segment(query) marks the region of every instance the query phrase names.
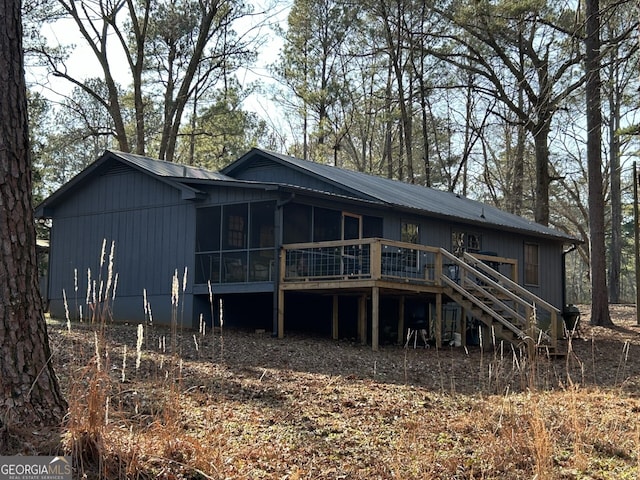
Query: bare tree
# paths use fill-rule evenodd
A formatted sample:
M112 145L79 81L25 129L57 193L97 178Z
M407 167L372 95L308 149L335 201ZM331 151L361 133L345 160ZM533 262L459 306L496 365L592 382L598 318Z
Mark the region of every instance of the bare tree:
M0 393L0 451L6 453L11 449L6 440L12 438L27 443L24 431L30 432L38 426L56 426L66 411L66 404L60 392L57 379L53 370L42 301L39 293L35 244L36 237L31 194L32 183L22 42L21 7L19 0L0 0L0 7ZM14 432L18 429L22 430L18 436Z
M384 37L386 41L386 49L397 85L396 92L402 128L403 145L406 161L406 174L403 169L404 165L400 165L399 175L401 180L405 180L411 183L415 183L413 151L413 119L414 115L413 98L415 91L415 76L413 71L407 68L411 61L408 54L414 50L407 47L411 40L406 37L411 30L404 22L406 18L412 16L408 11L411 7L410 2L399 1L386 3L382 1L377 3L380 10L378 14L383 22Z
M436 46L428 48L432 54L461 69L471 71L486 82L476 87L478 93L490 96L505 104L516 116L534 141L536 158L535 221L545 225L549 224L549 189L552 179L549 173L549 140L553 117L559 106L584 83L584 76L576 76L574 68L582 59L582 54L576 45L580 37L578 32L582 26L576 15L572 17L552 9L551 2L543 8L526 3L515 6L512 1L460 3L458 7L452 5L447 9L437 9L444 23L454 25L455 29L443 27L441 32L432 31L433 40L424 40ZM519 96L522 92L525 101Z
M347 80L344 75L344 47L354 26L357 22L357 9L347 8L341 0L295 0L288 17L288 28L283 37L284 45L280 60L273 66L275 74L293 96L295 107L303 122L302 143L302 157L319 161L326 161L332 156L337 160L337 152L343 134L336 129L336 120L341 114L340 107Z
M600 90L600 21L599 0L586 0L586 85L587 127L587 152L589 195L589 209L591 276L592 288L591 321L592 325L612 325L608 304L608 295L606 281L606 254L604 237L605 233L605 202L603 190L601 137L602 120Z
M637 4L622 0L606 6L603 10L601 31L604 45L601 52L602 72L605 79L602 85L602 93L605 99L603 111L605 123L607 127L610 180L610 188L611 232L609 248L609 269L608 284L611 303L621 303L622 252L625 242L623 234L623 208L622 165L621 159L625 154L625 135L621 135L622 126L627 123L627 119L637 110L637 103L628 97L631 92L637 91L638 83L638 72L637 37L629 34L638 30Z
M89 47L100 66L107 95L91 87L78 74L67 69L65 50L40 44L39 53L53 75L64 79L83 90L103 106L113 119L114 135L120 150L146 154L153 138L158 157L170 161L174 159L176 144L186 108L194 94L216 86L217 82L233 69L253 58L247 38L233 34L231 27L235 21L249 14L244 5L235 0L176 0L171 2L144 0L56 0L57 8L75 23L85 44ZM128 68L130 85L124 85L125 89L131 88L134 111L132 127L124 110L124 95L115 72L117 62L121 68L123 60ZM162 124L157 127L148 120L148 111L154 101L163 105ZM53 18L58 19L61 14L57 10Z

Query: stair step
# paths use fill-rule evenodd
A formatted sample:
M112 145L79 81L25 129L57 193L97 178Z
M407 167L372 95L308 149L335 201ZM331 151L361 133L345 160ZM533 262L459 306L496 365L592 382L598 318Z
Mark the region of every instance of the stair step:
M480 307L468 297L451 287L447 287L444 292L453 300L466 310L468 314L472 316L483 323L490 331L493 326L493 334L497 342L501 340L509 342L513 344L522 344L522 339L512 329ZM486 289L478 288L473 288L474 284L469 284L470 290L467 295L473 295L473 298L485 305L496 314L501 316L504 321L510 324L516 329L523 331L527 331L527 326L522 324L521 319L511 317L511 313L509 304L513 302L511 298L505 294L499 295L506 300L504 305L499 302L493 302L499 296L492 290L490 294L495 298L490 298L489 293ZM554 349L553 355L549 350L549 355L557 356ZM482 295L483 291L488 295Z

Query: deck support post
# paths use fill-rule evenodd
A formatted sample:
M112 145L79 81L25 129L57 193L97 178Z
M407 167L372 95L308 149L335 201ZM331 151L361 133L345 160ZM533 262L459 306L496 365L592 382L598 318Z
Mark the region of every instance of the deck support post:
M405 327L404 329L405 306L405 297L401 296L399 300L398 313L398 317L397 344L401 346L404 342L404 333Z
M379 287L372 287L372 351L378 351L379 345Z
M276 306L277 312L276 311L277 323L277 337L281 339L284 337L284 291L282 287L285 278L286 254L283 248L280 248L278 252L277 282L276 284L277 294ZM279 213L281 216L281 212L279 209Z
M554 351L557 351L558 343L558 338L560 334L560 325L557 313L553 310L551 313L551 322L550 326L551 332L551 346Z
M436 313L435 330L435 334L436 346L439 350L442 346L442 294L437 292L436 297Z
M278 290L277 322L278 324L278 333L277 331L278 338L282 339L284 336L284 291L281 287Z
M339 308L339 299L338 295L333 295L332 314L332 340L338 340L339 336L338 330Z
M465 308L461 306L461 324L460 322L461 328L460 334L461 336L461 344L462 348L467 346L466 340L467 324L467 313Z
M360 344L365 345L367 341L367 326L366 322L367 316L367 298L365 293L359 297L358 306L358 335Z

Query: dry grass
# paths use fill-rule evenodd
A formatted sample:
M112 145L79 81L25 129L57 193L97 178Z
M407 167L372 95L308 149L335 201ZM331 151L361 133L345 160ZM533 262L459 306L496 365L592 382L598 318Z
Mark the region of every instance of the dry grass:
M507 348L486 353L475 349L412 350L388 345L379 352L348 342L292 335L280 341L264 334L226 330L197 334L156 327L146 329L139 365L136 369L137 325L106 325L100 375L96 369L95 325L73 323L69 332L66 322L50 321L49 330L57 371L71 406L64 447L76 457L81 473L90 478L335 479L505 479L638 478L640 439L638 383L640 376L640 341L634 308L612 307L616 329L586 327L565 360L538 359L534 368ZM173 355L169 346L175 341L180 355ZM126 344L129 358L123 359Z

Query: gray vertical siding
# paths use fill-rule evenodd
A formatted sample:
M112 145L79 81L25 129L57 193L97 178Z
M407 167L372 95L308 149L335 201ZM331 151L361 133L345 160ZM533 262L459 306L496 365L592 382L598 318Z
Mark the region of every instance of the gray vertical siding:
M133 169L120 166L105 175L97 176L80 187L69 200L57 206L54 213L51 238L50 277L49 291L50 309L52 316L63 318L65 314L62 291L66 291L71 310L75 310L75 304L85 304L87 285L87 268L95 279L99 274L99 258L103 239L107 240L107 256L112 241L116 241L114 271L119 274L116 298L112 312L119 320L144 321L142 293L146 288L155 322L167 324L171 321L171 281L176 268L181 284L185 266L189 270L184 309L185 324L191 326L197 313L193 311L193 281L195 254L195 207L272 199L278 198L276 193L259 189L226 187L218 185L204 187L208 195L201 203L182 200L180 190ZM77 303L74 287L74 268L78 271L78 298ZM106 265L102 270L106 276Z
M156 323L169 323L171 319L171 279L176 269L181 282L185 266L190 273L184 303L184 324L190 326L199 312L193 311L193 287L196 207L278 199L281 195L275 191L249 187L226 186L219 183L197 186L208 193L206 199L196 202L182 199L180 190L152 176L121 164L104 173L91 176L55 207L51 236L49 296L51 314L63 318L62 290L66 291L71 310L84 303L87 289L87 269L91 269L92 277L106 276L106 264L100 272L99 259L103 239L107 239L106 256L113 240L115 244L115 270L119 275L117 294L112 311L119 321L143 321L142 290L146 289ZM453 230L476 233L482 236L482 249L518 260L519 284L524 280L524 242L536 243L540 248L540 286L526 288L560 308L562 297L562 242L537 238L464 224L394 209L346 202L344 198L327 196L323 199L307 197L304 203L383 218L383 234L386 239L400 240L402 221L420 224L420 244L451 249L451 234ZM293 169L263 165L244 171L242 179L295 185L345 195L347 191ZM253 285L220 286L227 293L249 292ZM78 293L74 287L74 268L78 273ZM297 201L305 194L298 194Z
M180 191L129 168L128 175L103 175L87 183L71 200L58 206L55 211L51 236L49 299L52 316L65 316L62 301L64 288L73 311L75 305L74 268L78 273L78 303L84 304L87 288L87 270L91 268L91 275L95 280L101 275L106 278L108 257L101 271L99 265L103 239L107 240L105 258L109 253L111 242L115 242L114 272L119 274L113 313L125 319L130 315L131 321L143 319L142 292L146 288L152 307L155 321L169 323L171 311L171 281L176 268L181 282L185 266L192 273L194 257L195 212L193 203L180 200ZM186 294L191 295L191 280Z

